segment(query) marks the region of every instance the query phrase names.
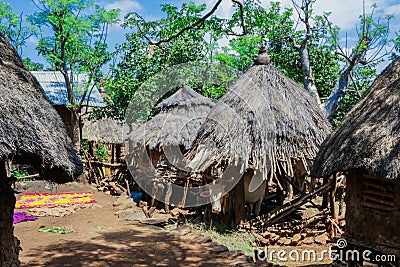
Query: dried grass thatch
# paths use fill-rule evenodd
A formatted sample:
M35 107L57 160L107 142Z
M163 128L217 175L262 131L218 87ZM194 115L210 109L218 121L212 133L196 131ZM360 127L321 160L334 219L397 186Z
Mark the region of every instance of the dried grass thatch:
M198 130L204 121L208 113L215 104L211 100L197 93L189 87L185 85L170 97L162 102L157 106L160 110L160 113L129 134L128 138L134 146L142 147L147 145L149 149L161 149L167 146L181 146L187 150L196 136Z
M271 175L284 173L290 176L294 176L293 162L301 159L306 167L306 161L314 159L322 142L330 131L330 124L325 118L323 113L309 93L274 67L269 65L258 65L251 68L242 76L236 82L211 111L206 121L201 128L187 156L190 161L188 166L197 171L203 171L209 167L226 160L230 163L234 163L240 166L243 170L249 168L261 170L265 180Z
M88 139L86 140L93 141L108 144L124 144L125 136L128 132L128 127L122 122L109 118L104 118L96 120L95 119L89 120L89 114L83 117L82 139Z
M80 160L72 143L65 130L61 119L48 100L38 82L30 72L26 70L21 59L13 48L0 32L0 104L1 108L0 117L0 157L2 161L12 158L21 162L25 162L31 164L40 171L42 171L44 176L50 180L57 182L66 182L77 176L81 173L83 168Z
M357 169L364 169L368 174L385 178L392 179L399 177L400 173L400 59L397 59L389 65L375 81L363 97L347 115L339 128L335 130L331 137L324 142L314 164L312 171L312 175L316 177L327 177L334 173L341 171L349 171Z

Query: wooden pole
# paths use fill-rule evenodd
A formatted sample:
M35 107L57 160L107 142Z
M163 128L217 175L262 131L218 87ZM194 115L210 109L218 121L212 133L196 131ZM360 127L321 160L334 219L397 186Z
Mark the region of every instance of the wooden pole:
M234 201L235 221L235 225L238 226L242 225L246 219L245 201L244 190L244 180L242 177L234 189Z
M329 193L330 211L332 219L332 222L330 226L331 227L330 232L331 238L333 238L335 237L337 232L336 229L335 224L338 225L336 207L335 202L335 198L337 187L337 180L338 174L334 174L336 175L333 175L333 179L331 189Z

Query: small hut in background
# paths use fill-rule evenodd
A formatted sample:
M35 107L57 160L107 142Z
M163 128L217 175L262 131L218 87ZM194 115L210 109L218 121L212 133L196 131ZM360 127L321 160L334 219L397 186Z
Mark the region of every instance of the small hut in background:
M18 248L13 235L13 213L16 199L11 185L14 181L10 174L12 162L29 164L36 168L42 176L49 180L60 183L71 181L82 173L82 164L70 139L65 131L61 119L46 97L44 92L37 80L25 67L21 59L6 39L0 32L0 104L1 108L0 115L0 232L0 266L19 266L18 255Z
M95 157L95 151L98 144L104 144L109 152L109 159L110 163L122 163L125 161L124 157L123 146L125 138L124 137L128 132L128 130L124 123L110 118L94 119L89 119L89 114L83 116L82 120L83 124L82 131L82 140L87 143L88 153L93 157Z
M395 255L400 258L400 125L400 58L390 64L375 81L357 105L349 112L339 128L335 130L331 137L324 142L313 166L312 175L316 177L327 177L338 172L344 172L346 176L346 226L345 237L350 244L382 253Z
M129 142L129 154L136 154L146 153L145 157L149 157L152 168L149 168L140 156L130 158L135 161L130 163L138 169L137 176L142 174L154 167L155 173L150 173L150 177L154 177L154 179L149 179L149 186L153 186L152 191L156 194L158 185L163 186L161 181L166 181L181 185L196 184L201 184L201 180L193 180L189 181L190 175L185 169L184 159L183 156L189 148L197 133L208 113L215 104L209 99L199 94L189 87L184 84L178 91L157 106L159 113L151 119L129 134L128 138Z
M62 119L68 134L72 139L74 132L74 120L80 118L74 118L73 114L67 106L69 103L66 85L63 75L59 72L55 71L33 71L32 73L36 78L47 96ZM105 107L106 105L97 87L93 84L89 86L89 90L83 102L83 105L89 107ZM85 74L74 75L71 78L77 90L74 91L74 95L76 103L80 102L83 96L83 92L86 87L86 84L88 80L88 76Z
M82 150L85 162L87 180L91 183L95 183L100 191L109 191L113 194L121 194L126 190L127 184L131 179L125 161L124 137L128 132L127 126L122 122L110 118L94 119L89 119L90 114L86 114L82 118L83 125L82 130Z
M196 172L206 172L210 167L218 165L236 165L245 176L256 172L258 180L265 181L274 181L279 191L283 191L285 179L296 177L298 170L305 176L318 151L320 145L330 132L331 128L330 124L312 96L301 86L286 76L282 72L270 65L268 55L262 52L255 58L256 64L252 67L237 80L210 112L206 120L200 129L187 156L190 161L188 165ZM244 190L243 178L235 188L236 207L230 209L235 211L235 223L240 224L245 217L244 196Z

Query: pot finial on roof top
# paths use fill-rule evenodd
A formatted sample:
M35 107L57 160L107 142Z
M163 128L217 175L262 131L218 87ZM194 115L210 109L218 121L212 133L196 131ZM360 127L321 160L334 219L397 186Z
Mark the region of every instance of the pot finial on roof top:
M254 55L253 58L254 64L257 65L269 65L271 61L271 56L267 54L267 52L264 45L263 44L260 48L258 55Z

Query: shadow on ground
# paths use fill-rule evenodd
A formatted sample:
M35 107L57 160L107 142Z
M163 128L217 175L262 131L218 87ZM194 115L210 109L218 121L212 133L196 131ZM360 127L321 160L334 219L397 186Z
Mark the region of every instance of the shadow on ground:
M98 266L194 266L224 266L222 259L215 258L215 254L208 253L206 250L199 250L198 246L188 244L173 238L162 232L158 235L141 231L129 230L131 231L102 233L96 239L89 242L69 241L46 247L39 247L30 251L26 256L32 260L23 266L71 266L75 267Z

